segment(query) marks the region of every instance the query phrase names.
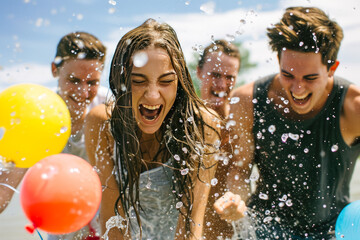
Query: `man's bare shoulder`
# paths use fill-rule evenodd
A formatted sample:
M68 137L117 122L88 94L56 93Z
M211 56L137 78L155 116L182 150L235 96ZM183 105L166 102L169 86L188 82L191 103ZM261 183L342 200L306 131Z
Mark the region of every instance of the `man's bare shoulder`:
M91 109L91 111L87 114L86 121L89 122L103 122L109 119L111 113L110 108L110 107L104 104L100 104Z
M252 98L253 94L254 82L252 82L241 86L232 91L231 96L231 97L248 98Z
M252 102L253 96L254 82L252 82L241 86L234 90L233 91L230 98L231 98L234 104L230 104L230 113L238 112L240 109L243 110L247 110L252 109L253 104Z
M344 116L343 114L344 119L343 124L344 122L343 129L344 129L350 134L348 142L352 142L354 138L358 138L360 135L360 126L358 123L360 120L360 87L359 87L355 85L350 85L347 93L346 96L344 104ZM347 138L345 137L343 131L343 137Z

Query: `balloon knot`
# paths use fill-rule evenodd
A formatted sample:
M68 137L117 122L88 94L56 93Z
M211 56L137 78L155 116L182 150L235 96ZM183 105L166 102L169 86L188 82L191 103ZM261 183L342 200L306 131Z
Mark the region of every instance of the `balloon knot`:
M25 228L30 234L33 234L35 230L35 226L33 225L26 225Z

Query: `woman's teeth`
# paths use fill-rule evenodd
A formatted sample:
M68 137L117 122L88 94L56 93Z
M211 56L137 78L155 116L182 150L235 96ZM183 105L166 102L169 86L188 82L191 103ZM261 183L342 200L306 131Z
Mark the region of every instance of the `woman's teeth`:
M156 105L150 105L142 104L143 107L150 110L155 110L159 109L161 105L160 104Z

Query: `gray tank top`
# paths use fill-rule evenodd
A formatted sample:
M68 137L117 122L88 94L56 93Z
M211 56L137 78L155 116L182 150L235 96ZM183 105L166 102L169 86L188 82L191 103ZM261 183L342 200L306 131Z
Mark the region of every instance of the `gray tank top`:
M350 83L342 78L335 78L333 88L322 110L314 118L301 121L296 121L286 118L286 101L281 109L273 104L271 99L268 99L268 88L275 75L273 75L254 83L254 121L253 132L255 143L255 160L258 165L261 176L255 194L251 197L249 205L266 216L270 216L296 232L326 232L333 229L338 215L345 205L349 204L349 185L356 161L360 151L360 144L358 143L350 147L343 140L340 129L340 117L343 106L344 99Z
M151 240L164 239L174 239L178 220L179 212L176 206L177 201L172 191L172 182L173 170L167 166L171 165L171 160L170 160L162 166L155 168L145 172L141 173L140 178L139 194L140 204L142 208L140 211L140 216L142 224L142 239ZM140 239L140 232L135 213L132 209L130 213L131 223L131 233L132 239Z

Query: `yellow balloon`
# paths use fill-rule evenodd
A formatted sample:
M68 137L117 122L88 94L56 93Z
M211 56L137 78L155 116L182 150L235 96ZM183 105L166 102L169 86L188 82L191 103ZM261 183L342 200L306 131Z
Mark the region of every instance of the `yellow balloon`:
M47 88L36 84L19 84L8 88L0 93L0 162L13 162L16 167L26 168L30 167L43 158L51 155L60 153L66 145L71 132L71 121L69 111L65 103L59 95Z

